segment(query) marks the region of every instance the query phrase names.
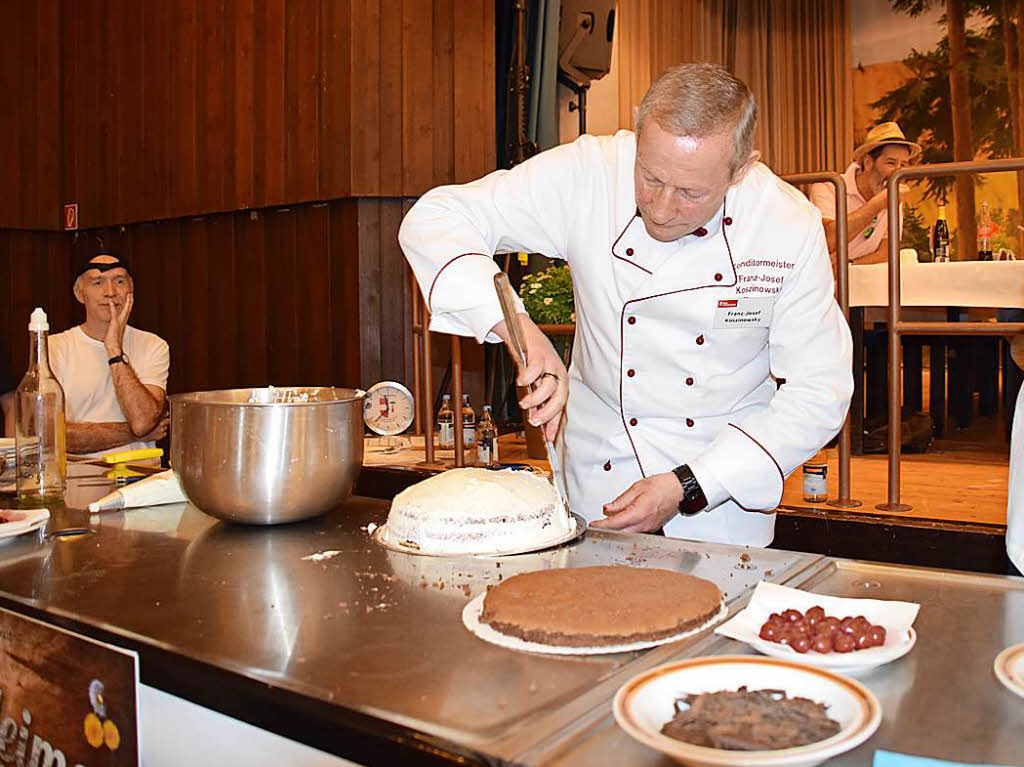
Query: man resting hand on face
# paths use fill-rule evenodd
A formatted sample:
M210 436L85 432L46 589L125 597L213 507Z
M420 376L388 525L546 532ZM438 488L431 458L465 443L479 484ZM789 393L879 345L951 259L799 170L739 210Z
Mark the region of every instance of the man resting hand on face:
M134 282L126 266L114 256L101 253L84 264L74 284L74 295L85 310L85 322L71 329L49 338L49 351L51 368L63 387L66 399L67 449L69 453L94 457L113 452L151 447L166 434L168 422L165 412L169 354L167 342L155 335L128 325L134 298Z

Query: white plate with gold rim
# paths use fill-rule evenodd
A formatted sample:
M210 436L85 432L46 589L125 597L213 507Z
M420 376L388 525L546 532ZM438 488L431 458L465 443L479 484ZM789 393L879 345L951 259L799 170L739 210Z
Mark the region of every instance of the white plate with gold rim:
M617 692L613 704L615 718L624 731L638 741L661 752L682 764L699 767L810 767L859 746L876 731L881 721L882 709L876 697L859 682L826 670L787 660L756 656L712 656L682 660L643 672L627 682ZM825 705L828 716L839 724L840 732L819 742L793 748L757 751L737 751L693 745L662 734L661 729L675 714L675 701L687 695L739 689L742 685L753 691L765 689L780 690L790 697L803 697Z
M1019 696L1024 697L1024 642L1005 648L995 659L993 669L1000 682L1010 690Z

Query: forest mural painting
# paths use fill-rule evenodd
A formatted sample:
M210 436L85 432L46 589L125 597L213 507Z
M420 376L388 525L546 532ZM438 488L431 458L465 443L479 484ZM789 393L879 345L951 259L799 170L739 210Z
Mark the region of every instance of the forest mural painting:
M888 0L888 8L878 9L878 2L866 4L861 13L891 14L890 24L912 30L916 27L919 40L928 40L928 27L933 28L931 44L899 52L893 61L884 61L886 39L872 39L871 24L859 24L855 14L851 30L854 46L855 135L859 140L875 122L897 120L906 135L923 146L922 164L1024 155L1024 87L1020 76L1024 57L1024 0ZM1024 198L1024 174L1002 173L928 179L913 184L906 209L902 246L915 248L921 254L929 252L928 234L939 202L948 201L950 226L953 231L953 257L962 261L977 258L977 221L983 202L987 202L997 228L993 248L1024 253L1019 199ZM857 60L858 33L864 50L876 60L867 65ZM893 37L892 49L900 48Z

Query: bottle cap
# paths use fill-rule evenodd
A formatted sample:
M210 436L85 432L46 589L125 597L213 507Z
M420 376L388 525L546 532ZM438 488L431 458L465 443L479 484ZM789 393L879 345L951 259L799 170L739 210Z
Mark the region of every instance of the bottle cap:
M48 318L45 312L42 308L38 307L31 313L30 322L28 328L30 332L44 332L49 330Z

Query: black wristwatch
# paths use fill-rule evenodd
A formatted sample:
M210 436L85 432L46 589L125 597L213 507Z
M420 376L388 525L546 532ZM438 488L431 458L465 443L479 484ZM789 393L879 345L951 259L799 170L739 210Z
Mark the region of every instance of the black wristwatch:
M122 363L127 364L127 358L122 354L112 357L108 359L108 365L112 366L117 363Z
M702 511L707 507L708 503L703 491L689 466L684 464L673 469L672 471L679 481L683 490L683 497L678 506L678 512L684 516L692 516Z

